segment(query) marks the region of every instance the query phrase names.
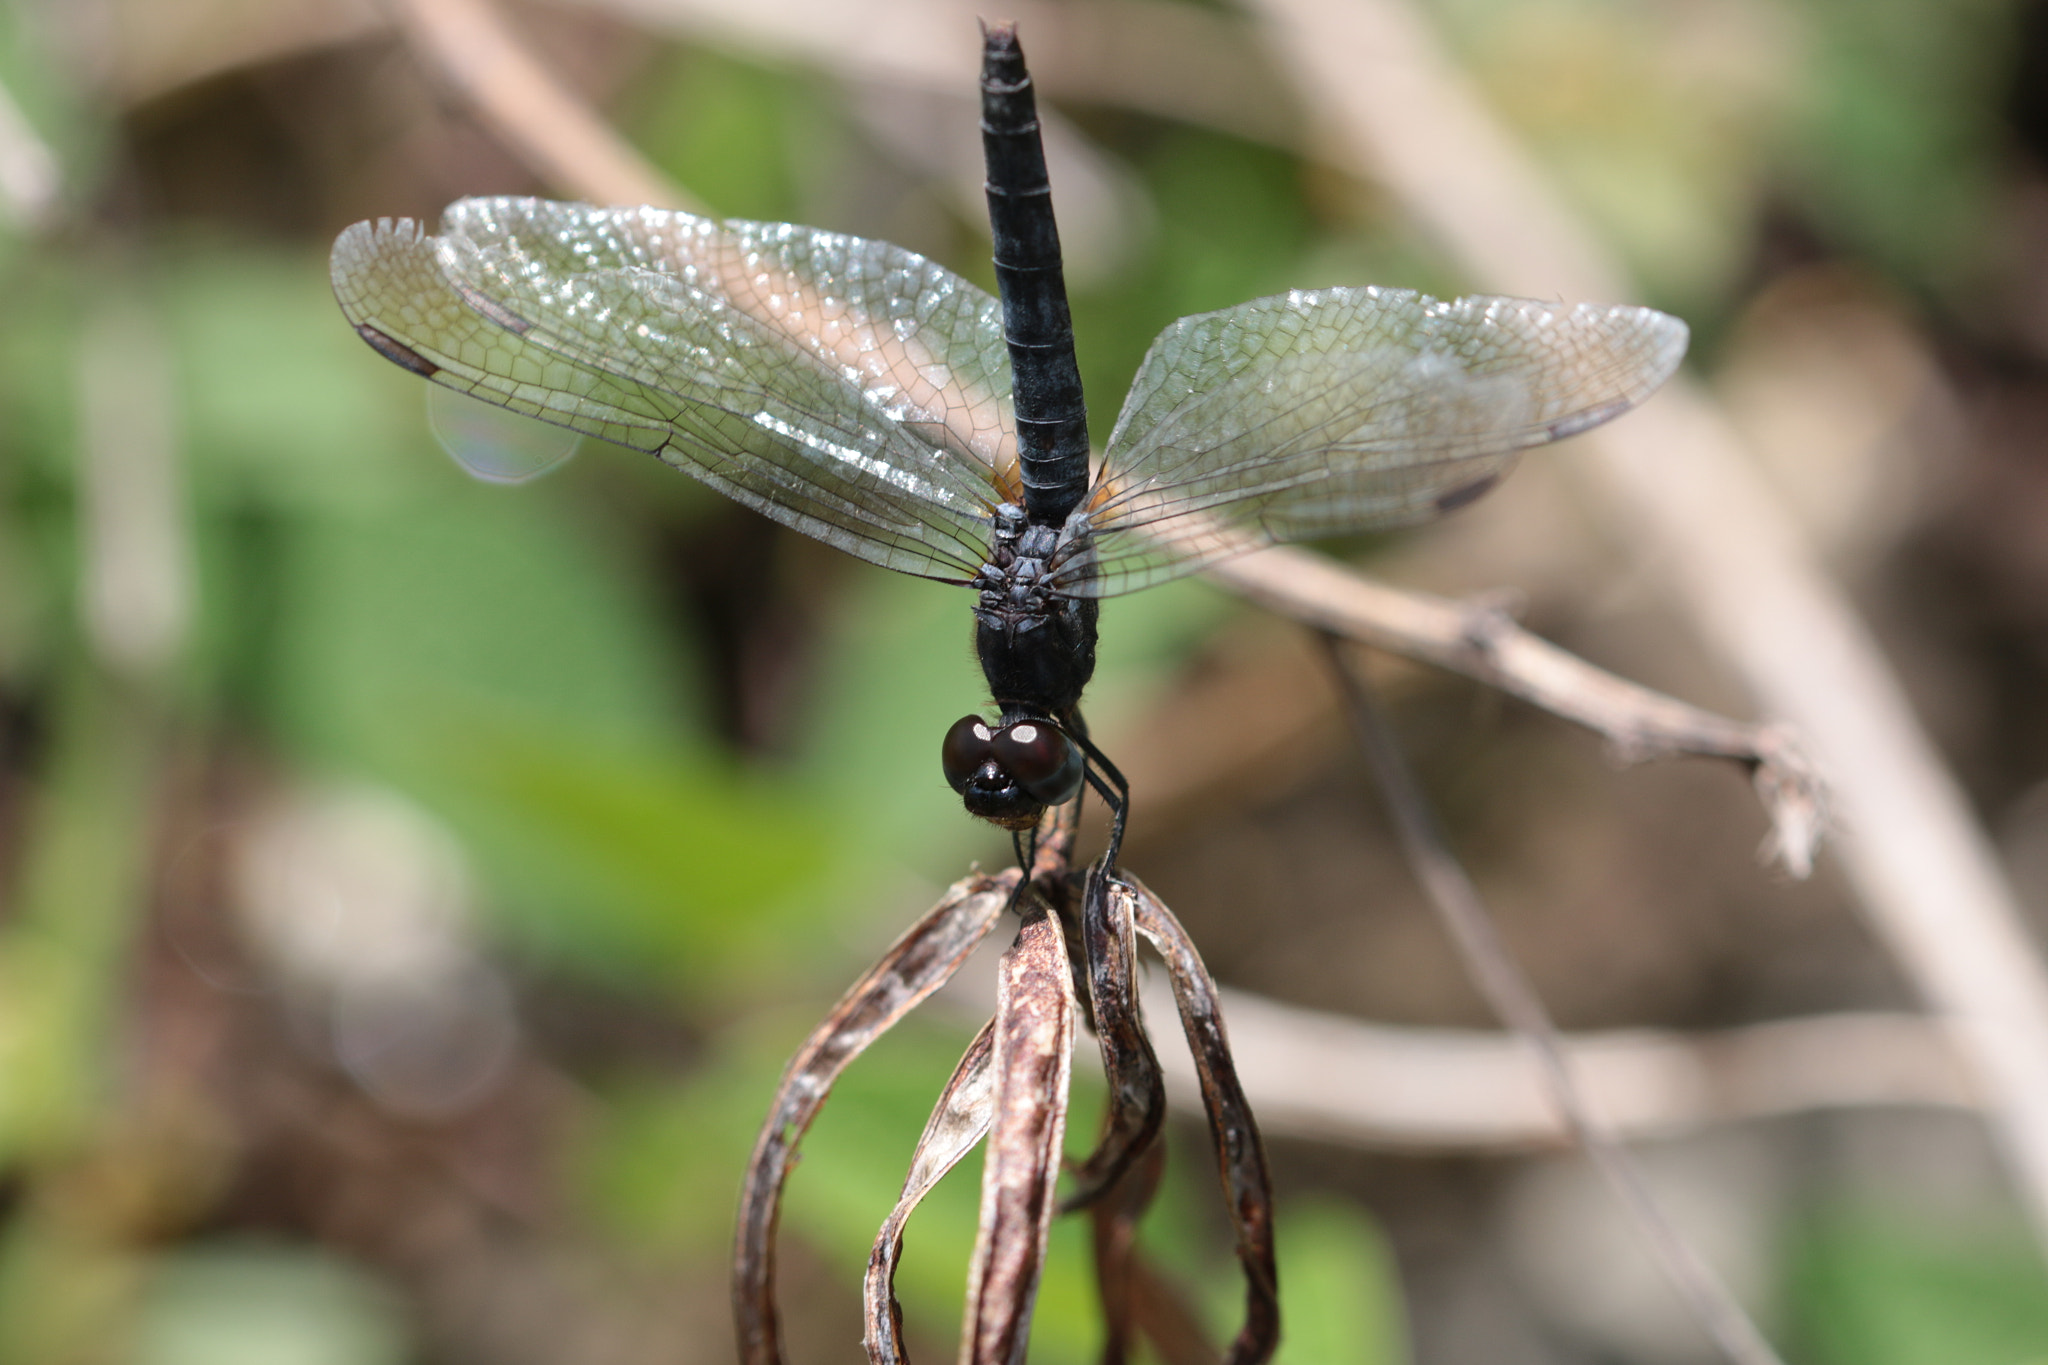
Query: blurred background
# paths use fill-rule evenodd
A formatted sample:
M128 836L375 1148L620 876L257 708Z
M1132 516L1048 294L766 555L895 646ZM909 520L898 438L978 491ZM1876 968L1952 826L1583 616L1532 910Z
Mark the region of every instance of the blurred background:
M983 700L962 593L864 567L750 514L656 463L603 447L516 489L469 479L434 440L421 385L353 338L327 292L326 249L357 218L419 217L466 193L575 193L487 115L426 37L436 7L333 0L8 0L0 13L0 463L0 1363L165 1365L646 1365L731 1359L724 1266L741 1165L784 1058L857 971L974 862L1008 857L938 779L942 727ZM2040 927L2048 917L2048 7L2035 0L1422 0L1418 12L1483 99L1633 273L1638 297L1692 323L1693 363L1878 634ZM1587 735L1460 678L1389 666L1396 720L1507 935L1568 1030L1650 1029L1688 1049L1766 1020L1899 1017L1917 1004L1830 864L1798 883L1758 862L1766 822L1739 770L1696 760L1620 770ZM1090 720L1136 792L1127 862L1177 910L1227 988L1441 1042L1491 1025L1394 848L1306 636L1195 581L1109 602ZM1022 17L1045 103L1085 381L1102 434L1148 341L1173 318L1293 287L1372 282L1456 295L1471 284L1389 192L1334 166L1314 108L1242 10L1162 0L1047 0ZM708 210L893 239L991 286L979 188L972 8L892 3L838 42L847 10L756 0L522 0L497 15L550 72ZM2048 1274L1966 1088L1943 1073L1892 1087L1795 1083L1763 1118L1667 1123L1638 1149L1682 1226L1795 1359L1820 1365L2010 1365L2048 1360ZM1525 1134L1393 1133L1286 1115L1269 1125L1292 1365L1680 1365L1712 1358L1578 1160ZM1444 594L1504 590L1527 625L1625 676L1741 717L1755 708L1574 489L1558 450L1440 529L1330 548L1392 581ZM930 1103L985 1007L987 961L857 1064L808 1140L782 1226L792 1359L854 1359L860 1271ZM1238 1291L1199 1123L1182 1118L1149 1241L1227 1331ZM971 1159L913 1223L901 1286L915 1351L950 1351L977 1197ZM1078 1363L1096 1350L1082 1238L1059 1228L1033 1358ZM1823 1051L1808 1081L1901 1057ZM1075 1143L1097 1110L1084 1073Z

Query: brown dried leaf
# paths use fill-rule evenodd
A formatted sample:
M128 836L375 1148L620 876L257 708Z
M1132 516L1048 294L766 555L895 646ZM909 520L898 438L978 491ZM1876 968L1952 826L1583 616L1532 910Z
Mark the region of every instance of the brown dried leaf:
M1236 1233L1238 1255L1246 1281L1246 1319L1225 1357L1229 1365L1256 1365L1269 1359L1279 1339L1277 1285L1272 1234L1272 1198L1268 1170L1256 1124L1235 1072L1213 983L1191 940L1168 909L1136 879L1122 873L1110 893L1134 896L1136 927L1164 958L1188 1043L1195 1062L1229 1217Z
M1089 876L1085 894L1082 927L1090 1010L1109 1090L1103 1135L1097 1148L1075 1171L1078 1188L1063 1205L1069 1211L1090 1205L1119 1180L1158 1140L1167 1103L1159 1063L1146 1033L1136 991L1132 896L1103 876Z
M735 1241L732 1295L741 1365L780 1365L782 1357L774 1298L774 1241L782 1189L794 1161L795 1149L845 1067L908 1012L946 982L992 929L1017 888L1019 873L1015 869L993 877L973 876L955 883L941 901L908 931L850 988L792 1058L773 1099L745 1175Z
M996 1022L992 1019L971 1043L942 1092L916 1148L900 1199L883 1225L870 1256L864 1288L865 1348L874 1365L898 1365L907 1359L903 1351L900 1308L893 1293L893 1278L900 1258L903 1234L908 1218L927 1193L987 1133L994 1110L994 1039Z
M961 1343L961 1365L1022 1365L1043 1262L1064 1135L1074 1024L1074 999L1065 946L1057 920L1035 904L1001 962L995 1027L995 1110L984 1171L979 1232L970 1268Z

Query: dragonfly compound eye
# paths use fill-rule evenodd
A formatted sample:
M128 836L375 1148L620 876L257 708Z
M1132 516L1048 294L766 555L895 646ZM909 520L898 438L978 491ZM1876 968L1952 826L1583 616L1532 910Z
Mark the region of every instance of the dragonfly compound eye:
M948 783L955 791L964 793L970 780L994 757L992 746L993 733L988 725L977 716L965 716L949 728L942 745L942 765Z
M1046 805L1059 805L1073 798L1082 783L1085 759L1077 746L1073 745L1058 727L1043 721L1027 720L1016 722L995 733L991 744L996 762L1032 797Z

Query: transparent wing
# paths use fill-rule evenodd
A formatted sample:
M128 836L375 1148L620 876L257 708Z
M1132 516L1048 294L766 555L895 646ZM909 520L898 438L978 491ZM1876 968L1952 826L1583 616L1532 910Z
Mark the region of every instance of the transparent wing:
M521 198L469 199L450 206L435 237L408 220L356 223L337 239L330 267L341 309L373 348L434 381L511 409L659 456L753 509L861 558L908 573L956 581L970 578L986 556L990 512L1016 479L1008 361L996 300L941 267L896 246L783 224L723 222L648 208L610 209Z
M1060 585L1075 595L1107 597L1192 571L1225 557L1277 543L1425 522L1481 495L1509 469L1519 451L1594 427L1641 401L1675 371L1687 344L1685 324L1656 310L1483 297L1442 302L1410 291L1357 288L1294 292L1180 320L1156 339L1127 398L1086 509L1093 535L1086 551L1060 570Z

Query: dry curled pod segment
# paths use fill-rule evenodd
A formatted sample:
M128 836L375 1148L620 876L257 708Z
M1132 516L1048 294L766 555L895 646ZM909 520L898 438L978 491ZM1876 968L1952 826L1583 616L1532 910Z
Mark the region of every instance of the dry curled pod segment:
M1192 941L1166 906L1137 880L1121 873L1108 894L1131 898L1136 928L1164 958L1187 1041L1194 1059L1226 1206L1235 1234L1239 1261L1246 1281L1246 1319L1225 1356L1226 1365L1252 1365L1269 1359L1278 1341L1279 1323L1270 1177L1260 1136L1234 1067L1214 985Z
M1136 957L1131 895L1112 890L1116 884L1106 877L1091 876L1085 889L1080 936L1090 1017L1096 1035L1110 1098L1099 1146L1074 1170L1077 1188L1064 1203L1068 1210L1089 1206L1111 1188L1158 1140L1167 1102L1160 1067L1146 1031L1135 986Z
M944 984L989 933L1014 895L1021 874L1012 870L994 877L974 876L955 883L937 905L906 932L842 998L792 1058L777 1089L745 1174L735 1242L732 1291L739 1356L744 1365L780 1365L782 1357L774 1295L774 1241L782 1192L800 1142L845 1067L906 1014Z
M962 1326L962 1360L973 1365L1022 1365L1053 1213L1067 1110L1074 1024L1074 997L1065 944L1057 918L1036 906L1026 913L1015 944L1004 954L998 977L998 1006L994 1023L993 1106L984 1171L978 1235L968 1273L967 1307Z

